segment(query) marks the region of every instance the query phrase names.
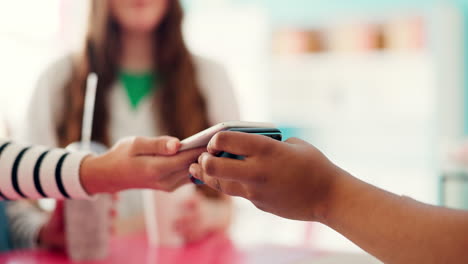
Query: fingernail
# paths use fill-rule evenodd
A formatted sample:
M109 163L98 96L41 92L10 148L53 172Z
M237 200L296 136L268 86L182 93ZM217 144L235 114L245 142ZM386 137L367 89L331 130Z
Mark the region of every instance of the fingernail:
M208 153L205 152L201 154L198 159L198 163L201 164Z
M166 143L166 147L168 151L172 153L172 152L176 152L177 150L177 148L178 140L172 139L170 140Z
M190 175L198 179L199 178L198 175L198 171L199 173L197 166L194 164L190 166L189 171Z

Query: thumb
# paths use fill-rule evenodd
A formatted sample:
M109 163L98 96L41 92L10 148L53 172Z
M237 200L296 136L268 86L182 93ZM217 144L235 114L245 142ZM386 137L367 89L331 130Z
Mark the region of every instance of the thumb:
M132 144L131 150L131 154L135 156L148 155L173 155L177 153L181 147L180 140L174 137L166 136L162 136L154 138L144 137L135 137Z

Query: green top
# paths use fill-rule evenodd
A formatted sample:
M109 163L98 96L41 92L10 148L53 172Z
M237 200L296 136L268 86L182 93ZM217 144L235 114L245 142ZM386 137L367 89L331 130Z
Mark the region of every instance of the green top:
M134 73L122 71L119 74L119 79L123 86L127 94L131 106L133 110L136 110L141 102L148 96L152 94L157 88L158 84L158 75L152 72L138 73Z

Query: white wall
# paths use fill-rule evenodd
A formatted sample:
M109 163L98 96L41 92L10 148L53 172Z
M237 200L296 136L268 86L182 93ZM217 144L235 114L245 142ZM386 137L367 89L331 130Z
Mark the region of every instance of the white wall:
M58 0L18 0L12 1L0 0L0 68L2 84L0 91L0 110L6 117L12 128L13 138L16 130L20 129L25 109L33 88L39 75L50 62L80 45L77 41L84 33L84 24L88 1Z

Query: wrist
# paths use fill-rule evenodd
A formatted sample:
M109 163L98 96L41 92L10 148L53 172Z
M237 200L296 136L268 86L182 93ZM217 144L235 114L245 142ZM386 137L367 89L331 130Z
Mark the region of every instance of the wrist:
M326 209L320 222L332 228L334 228L342 224L344 219L349 219L349 217L358 208L362 206L362 201L366 195L368 185L356 178L346 171L342 170L337 175L326 204Z
M109 187L110 187L108 179L109 177L106 172L105 167L106 166L101 159L101 156L89 155L82 160L82 164L80 170L80 178L82 186L89 195L93 195L98 193L102 193L109 192Z
M347 172L338 167L329 176L329 182L325 193L321 203L317 207L314 213L314 220L327 225L332 218L340 202L343 202L342 198L347 191L348 185L348 180L354 178Z

